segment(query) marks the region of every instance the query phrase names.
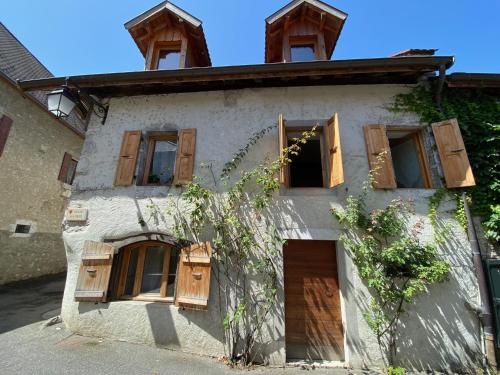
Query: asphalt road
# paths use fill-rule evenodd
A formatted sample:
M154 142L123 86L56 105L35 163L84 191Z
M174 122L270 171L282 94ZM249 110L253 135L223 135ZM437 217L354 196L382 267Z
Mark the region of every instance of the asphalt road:
M256 367L249 371L231 369L213 358L197 356L150 346L75 335L65 329L64 324L45 326L47 320L59 314L59 308L64 286L64 276L56 278L0 287L0 375L45 374L55 375L62 374L110 374L185 375L195 374L216 375L248 373L253 374L283 374L287 375L306 374L331 374L346 375L353 372L343 369L337 369L289 367L283 368Z

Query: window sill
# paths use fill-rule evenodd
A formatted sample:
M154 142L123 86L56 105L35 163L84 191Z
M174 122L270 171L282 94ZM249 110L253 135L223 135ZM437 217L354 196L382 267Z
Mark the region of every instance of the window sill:
M310 188L280 188L280 196L328 196L333 195L333 189L322 187L312 187Z
M120 297L120 300L134 301L153 302L158 302L172 304L174 303L174 297L162 297L154 295L139 295L134 297L124 296Z

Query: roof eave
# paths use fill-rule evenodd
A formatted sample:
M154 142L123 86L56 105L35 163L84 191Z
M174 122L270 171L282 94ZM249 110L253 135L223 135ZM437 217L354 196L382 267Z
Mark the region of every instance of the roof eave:
M409 74L415 76L435 72L441 66L450 67L453 63L453 56L432 56L426 57L386 58L368 59L282 63L219 67L188 68L184 69L130 72L77 76L69 77L68 84L75 84L90 91L103 92L103 87L111 98L114 92L122 92L124 87L129 88L132 96L144 91L147 85L158 87L157 93L168 92L183 85L190 86L192 91L209 91L211 86L220 87L217 83L226 82L228 86L239 87L239 82L274 80L282 80L286 83L289 78L316 78L311 81L311 85L322 84L320 77L342 77L345 81L346 77L375 76L386 73L390 75L399 74ZM50 90L61 86L66 83L66 76L57 78L23 81L19 82L19 86L25 91L38 90ZM261 83L264 88L266 83Z

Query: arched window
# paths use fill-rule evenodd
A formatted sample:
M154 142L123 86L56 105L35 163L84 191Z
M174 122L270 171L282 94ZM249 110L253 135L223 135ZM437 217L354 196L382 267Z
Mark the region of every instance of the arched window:
M116 298L121 299L127 299L151 301L173 302L174 298L176 273L179 256L179 250L173 246L162 242L154 241L146 241L128 245L121 250L118 260L118 268L119 272L117 276Z

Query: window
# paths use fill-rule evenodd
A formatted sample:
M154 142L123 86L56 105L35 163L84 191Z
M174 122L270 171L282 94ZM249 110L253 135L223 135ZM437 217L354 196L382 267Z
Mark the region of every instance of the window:
M1 156L5 147L13 121L12 120L11 118L3 114L0 118L0 156Z
M71 185L73 182L75 175L78 161L73 158L71 154L65 152L59 173L58 180L64 183Z
M180 65L180 50L160 49L158 53L158 59L156 68L160 70L163 69L178 69Z
M289 187L324 187L323 164L323 149L322 132L320 126L316 130L316 135L310 138L305 145L301 145L301 149L298 155L291 155L290 158L292 161L289 165ZM288 146L293 145L293 138L300 138L302 133L292 128L287 130Z
M121 299L173 301L175 290L175 284L177 265L179 257L178 249L164 243L150 241L131 245L123 249L119 261L119 269L120 271L118 285L117 297Z
M387 132L396 182L397 188L426 188L430 187L430 183L426 166L425 155L420 133L418 131L398 130L389 130Z
M431 179L420 129L408 127L394 127L386 128L386 126L381 124L375 125L365 125L364 130L369 166L370 169L375 171L374 178L374 187L381 189L410 188L431 188Z
M135 179L138 185L150 185L155 186L163 184L184 185L192 181L195 162L196 136L196 128L189 128L171 132L151 132L146 134L145 158L136 174L137 162L141 145L143 139L141 130L126 131L123 135L116 171L114 186L129 186L133 184Z
M28 234L29 234L31 229L31 225L20 224L16 224L15 231L15 233Z
M305 129L303 126L304 121L299 121L302 127L293 127L293 121L287 123L282 113L278 119L278 133L280 153L283 157L284 148L291 145L294 141L294 138L300 138L305 130L310 130L314 124L317 124L314 137L309 138L306 144L301 145L301 149L298 155L288 155L291 162L283 165L280 171L280 183L285 187L324 187L335 188L344 182L342 155L340 137L340 133L339 118L336 112L331 118L325 121L307 121L308 125Z
M313 61L318 59L317 35L312 35L310 36L294 36L290 37L290 61L294 62L303 61Z
M167 185L172 183L174 176L177 147L177 133L164 133L162 134L158 134L150 135L148 139L146 162L144 171L143 184L146 185Z

